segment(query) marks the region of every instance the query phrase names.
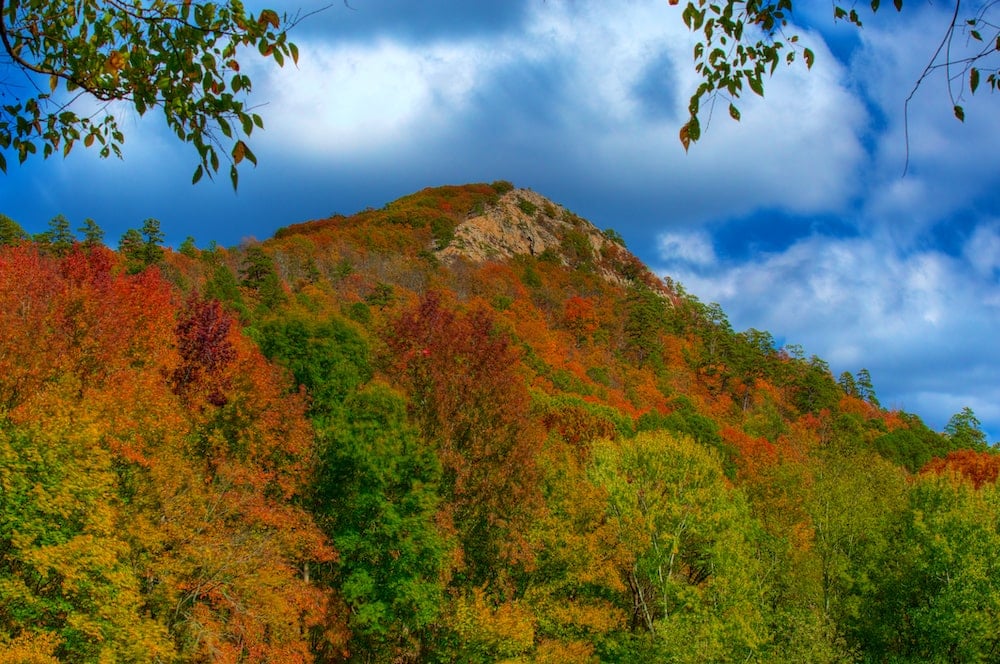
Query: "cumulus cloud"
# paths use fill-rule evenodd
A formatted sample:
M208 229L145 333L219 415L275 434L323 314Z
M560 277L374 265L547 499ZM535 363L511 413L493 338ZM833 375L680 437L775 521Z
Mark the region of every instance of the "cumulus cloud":
M299 42L302 54L298 72L267 72L258 95L268 101L269 129L264 139L276 154L320 155L324 160L384 161L391 151L399 168L427 170L428 155L447 150L452 162L474 167L484 159L520 171L524 151L546 157L545 171L531 187L569 179L599 188L604 199L643 196L649 207L667 211L660 220L689 225L778 205L801 213L839 211L857 193L858 181L852 176L865 156L859 134L866 122L864 108L846 86L846 72L819 42L815 49L823 56L811 72L798 65L780 73L768 86L768 100L745 99L742 122L735 124L723 110L711 123L702 142L685 156L677 138L689 92L695 87L690 56L695 37L686 30L674 8L653 0L611 6L604 2L555 0L528 5L517 30L492 33L452 34L422 43L386 32L364 40L324 41L312 32Z

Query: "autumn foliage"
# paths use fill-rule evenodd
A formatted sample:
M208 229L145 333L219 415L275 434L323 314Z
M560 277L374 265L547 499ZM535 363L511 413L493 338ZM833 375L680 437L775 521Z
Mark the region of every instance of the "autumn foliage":
M0 662L583 662L992 661L997 650L1000 574L992 563L1000 525L999 464L968 408L937 434L912 415L880 406L866 370L835 380L826 363L757 330L734 331L719 306L702 304L674 281L655 277L616 238L552 203L504 182L423 190L377 210L285 227L269 240L226 249L185 243L178 253L155 245L143 259L60 235L29 242L21 233L0 249ZM533 252L473 261L459 252L462 223L516 209L515 232L538 231Z

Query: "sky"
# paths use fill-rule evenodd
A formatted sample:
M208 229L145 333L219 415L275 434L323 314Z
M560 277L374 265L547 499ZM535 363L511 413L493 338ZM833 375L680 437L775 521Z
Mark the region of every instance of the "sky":
M970 96L961 80L955 86L967 113L964 124L955 120L943 71L924 79L904 116L904 105L949 23L946 3L907 3L903 12L862 13L863 30L834 22L830 3L800 3L792 30L817 54L814 67L781 67L765 84L765 97L740 100L741 122L731 121L723 103L705 126L703 139L685 153L677 137L696 81L691 58L694 39L681 22L681 8L662 0L351 0L334 4L300 22L290 35L302 52L298 66L245 61L255 86L251 100L267 126L250 141L261 164L241 170L240 190L234 194L226 177L190 185L197 154L168 133L155 115L116 111L126 135L124 160L99 160L93 152L77 149L66 159L32 160L21 166L8 154L8 174L0 177L0 209L31 232L41 232L52 217L62 213L77 227L88 216L106 230L109 244L150 216L159 219L170 245L187 238L230 246L252 237L264 239L283 225L376 207L427 186L506 180L530 188L603 227L618 230L632 251L661 276L670 276L702 301L720 303L735 329L759 328L826 360L835 374L868 368L883 405L916 413L938 431L964 406L973 408L991 442L1000 441L1000 136L995 124L995 98L987 91ZM326 3L301 0L271 6L280 11L310 13Z

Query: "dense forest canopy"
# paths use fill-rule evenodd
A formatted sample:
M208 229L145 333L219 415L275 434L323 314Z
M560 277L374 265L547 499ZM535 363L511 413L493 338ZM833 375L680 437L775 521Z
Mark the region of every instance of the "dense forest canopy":
M618 236L529 191L499 182L423 190L377 209L282 228L266 242L199 248L193 237L172 251L154 218L123 236L116 252L103 246L101 229L87 219L76 233L61 216L35 238L0 216L0 661L729 662L994 661L1000 609L998 458L969 408L957 413L944 432L931 431L917 416L880 405L873 377L863 369L834 378L823 359L777 345L765 330L735 331L719 306L702 304L674 281L659 279L625 249Z

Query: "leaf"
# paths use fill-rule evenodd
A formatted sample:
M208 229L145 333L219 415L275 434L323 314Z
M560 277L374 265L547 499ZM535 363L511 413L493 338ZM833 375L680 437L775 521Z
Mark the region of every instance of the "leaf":
M880 2L880 0L871 0L871 7L873 12L877 12L879 8Z
M237 141L233 148L232 153L234 164L238 165L243 159L245 155L245 144L241 141Z
M983 41L982 38L981 34L976 30L972 30L971 29L970 34L972 38L978 41Z
M290 54L294 63L297 67L299 56L299 51L297 46L293 42L288 44Z
M970 69L969 79L970 89L972 93L975 93L980 81L980 74L978 69L974 67Z
M737 121L741 120L741 115L739 109L735 105L731 104L729 106L729 113L732 118Z
M894 0L894 5L897 11L901 11L902 9L903 4L903 0Z
M815 56L812 50L806 47L803 52L803 57L807 65L807 69L811 69L814 63Z
M679 138L686 153L689 149L690 143L691 143L689 131L689 124L685 124L680 130L679 134Z
M95 133L89 133L84 139L84 145L89 148L93 145L95 138Z
M964 122L965 116L963 107L959 105L954 105L954 111L955 117L960 121Z
M0 153L0 172L6 173L7 169L6 160L2 153Z
M748 78L748 84L752 91L763 98L763 87L761 81L759 77L752 76Z
M234 191L236 191L238 187L238 172L236 166L232 165L230 169L230 177L231 181Z
M197 184L203 176L204 172L203 166L199 165L195 171L192 180L192 184Z

